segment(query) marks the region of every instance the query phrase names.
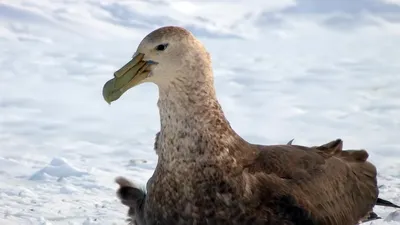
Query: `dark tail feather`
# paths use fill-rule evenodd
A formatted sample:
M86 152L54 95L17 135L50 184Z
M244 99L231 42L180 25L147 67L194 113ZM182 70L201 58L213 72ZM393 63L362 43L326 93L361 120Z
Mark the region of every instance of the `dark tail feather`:
M378 197L376 204L376 205L389 207L400 208L400 206L397 205L389 201L379 198Z
M374 212L370 212L368 218L366 218L360 222L363 223L375 220L381 219L381 217L380 217Z

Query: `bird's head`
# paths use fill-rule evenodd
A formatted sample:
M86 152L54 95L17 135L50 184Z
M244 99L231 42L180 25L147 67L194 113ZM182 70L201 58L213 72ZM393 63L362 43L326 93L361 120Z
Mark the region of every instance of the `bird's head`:
M186 79L195 79L190 71L196 70L202 66L210 64L210 58L203 45L188 31L179 27L170 26L157 29L147 35L140 43L132 59L120 69L114 73L114 78L105 83L103 90L103 97L109 104L119 98L129 89L142 83L148 82L152 82L159 86L167 86L171 83L181 78Z

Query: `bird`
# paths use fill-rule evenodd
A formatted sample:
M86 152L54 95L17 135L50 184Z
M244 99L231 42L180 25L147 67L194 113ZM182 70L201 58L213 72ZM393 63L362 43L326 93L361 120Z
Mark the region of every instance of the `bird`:
M157 104L160 117L160 129L155 147L158 159L157 164L145 190L139 188L127 178L117 176L116 181L120 186L116 194L123 204L129 207L128 213L130 224L141 225L172 224L239 225L354 225L367 216L378 200L377 169L368 159L368 153L365 149L353 150L344 150L340 148L314 148L305 146L284 144L266 145L251 143L242 138L232 127L227 119L217 98L215 87L211 56L201 41L187 29L177 26L163 26L148 33L139 44L131 60L114 73L114 77L103 85L103 99L110 104L117 100L130 89L144 83L153 83L158 87L159 95Z
M312 148L316 148L321 150L326 149L336 149L336 151L342 151L343 146L343 142L340 138L335 140L331 141L321 145L316 146L312 146ZM389 201L378 197L375 205L378 206L389 207L396 208L400 208L400 206ZM373 211L372 211L366 216L359 222L364 223L372 220L381 219L381 218L378 214ZM159 137L160 132L157 132L155 138L154 146L154 150L157 151L158 147L157 145ZM291 139L287 144L288 145L292 145L294 140L295 139ZM151 182L151 178L148 183L149 185ZM123 184L120 186L124 186Z

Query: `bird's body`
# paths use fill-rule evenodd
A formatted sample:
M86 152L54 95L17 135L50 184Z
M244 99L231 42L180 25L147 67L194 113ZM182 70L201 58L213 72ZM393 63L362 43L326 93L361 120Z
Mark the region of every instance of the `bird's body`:
M170 169L164 168L164 163L159 163L152 178L148 191L148 196L154 196L146 201L144 211L150 212L147 218L161 218L156 215L160 212L171 215L168 219L159 219L167 224L355 224L371 210L376 200L377 192L375 176L376 172L372 165L356 157L342 156L340 151L335 156L324 151L298 146L279 145L273 146L266 146L252 145L237 137L238 142L234 141L226 146L221 147L227 149L241 149L242 153L228 154L223 157L216 155L203 158L199 155L194 154L193 160L183 161L177 160ZM354 152L356 155L364 155L364 151ZM362 172L354 173L357 169ZM185 215L184 217L174 215ZM207 136L201 139L206 140ZM201 146L202 142L196 145ZM345 163L341 164L342 159Z
M267 146L251 144L244 140L234 131L225 117L215 93L211 61L208 53L199 41L188 31L178 27L164 27L151 32L140 44L132 64L125 66L104 87L104 97L109 102L116 100L128 89L142 82L151 81L159 86L159 106L161 128L156 140L155 147L158 158L158 162L145 194L121 177L118 182L122 188L117 192L124 204L129 206L133 224L143 225L198 224L221 225L225 224L240 225L250 224L257 225L312 225L355 225L371 211L378 198L378 191L375 166L366 161L369 155L363 150L343 151L335 145L319 148L294 145L273 145ZM127 82L121 80L130 75Z

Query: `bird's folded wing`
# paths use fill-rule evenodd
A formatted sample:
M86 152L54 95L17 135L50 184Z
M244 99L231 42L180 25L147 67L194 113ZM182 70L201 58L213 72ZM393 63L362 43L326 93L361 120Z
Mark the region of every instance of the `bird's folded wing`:
M346 224L350 222L357 222L371 210L375 203L378 195L378 191L376 177L376 168L370 163L366 161L368 155L365 150L354 150L342 151L342 147L341 142L332 142L322 146L312 147L308 147L293 145L284 145L268 146L254 145L259 151L258 157L248 167L248 171L259 177L260 181L260 185L264 185L267 193L270 187L281 189L275 193L293 196L299 204L312 214L313 218L326 224Z

